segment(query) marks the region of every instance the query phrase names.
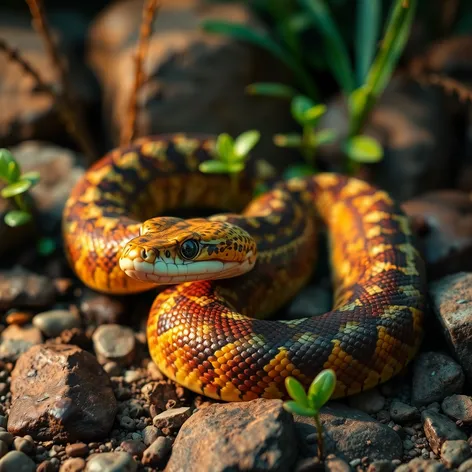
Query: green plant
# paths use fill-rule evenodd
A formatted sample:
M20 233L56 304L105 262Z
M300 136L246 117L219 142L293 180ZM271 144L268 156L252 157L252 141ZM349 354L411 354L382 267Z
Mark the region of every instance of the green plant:
M38 172L29 172L22 175L20 166L11 152L6 149L0 149L0 180L7 184L0 192L1 196L6 199L12 199L16 208L6 213L4 220L7 225L13 227L19 226L27 223L32 219L31 207L31 203L27 192L38 183L40 177Z
M250 152L258 142L260 138L260 133L256 130L250 130L243 133L234 139L229 134L225 133L218 135L214 151L215 158L201 163L199 167L200 171L204 173L224 173L230 175L233 194L236 194L239 187L239 177L241 173L245 168L248 157Z
M331 143L336 139L336 134L335 130L327 129L317 132L316 129L320 119L326 111L326 106L323 104L316 104L308 97L301 95L296 95L291 102L291 112L293 117L302 128L302 133L278 134L274 135L274 142L278 147L294 148L298 148L304 159L306 164L289 167L285 173L286 178L314 174L317 170L315 157L317 149L320 145Z
M318 439L317 443L318 447L318 456L321 461L324 457L324 444L323 431L319 415L320 409L330 398L334 391L336 383L336 375L333 369L325 369L316 376L306 393L301 383L293 377L287 377L285 381L286 388L288 393L293 400L284 403L284 408L291 413L314 418Z
M206 31L225 34L251 42L269 51L293 70L303 94L316 101L318 95L307 87L306 80L300 80L299 67L305 68L303 76L310 75L307 71L309 65L314 65L315 61L308 59L311 55L302 54L303 42L300 38L300 34L313 29L321 35L323 47L323 62L331 72L346 99L348 106L349 131L347 136L341 141L341 148L346 156L345 171L352 174L356 171L361 163L375 163L383 158L383 149L377 141L370 137L362 134L367 118L390 80L406 44L417 6L417 0L393 0L384 28L384 35L378 47L378 42L382 19L382 2L378 0L358 0L357 5L354 36L355 68L352 65L348 46L326 0L299 0L295 2L285 2L291 6L283 10L279 1L269 2L271 15L275 20L275 29L283 39L280 44L268 33L261 33L248 26L226 22L206 21L203 26ZM267 82L250 84L245 90L250 94L292 99L300 92L284 84ZM294 3L298 5L299 9L293 8ZM293 60L298 65L294 69Z

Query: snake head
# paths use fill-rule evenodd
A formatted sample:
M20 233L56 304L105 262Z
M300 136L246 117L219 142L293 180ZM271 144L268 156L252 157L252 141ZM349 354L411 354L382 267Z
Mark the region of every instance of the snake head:
M130 277L138 280L160 284L173 284L192 281L228 278L241 275L252 269L256 261L256 243L244 229L223 220L224 218L214 221L202 218L186 220L168 217L160 217L148 220L142 225L140 235L126 243L119 260L120 268Z

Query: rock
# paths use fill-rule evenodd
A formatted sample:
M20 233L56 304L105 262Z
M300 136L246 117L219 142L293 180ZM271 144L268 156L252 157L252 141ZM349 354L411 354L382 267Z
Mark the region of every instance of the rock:
M150 426L146 426L142 432L143 441L146 446L150 446L158 437L162 436L162 434L160 430L154 426L148 425Z
M365 412L371 415L377 413L382 410L385 404L385 399L376 388L360 393L356 395L351 396L348 400L351 407Z
M446 112L446 101L444 93L432 87L425 87L412 78L396 76L390 82L371 113L365 125L363 133L376 138L384 148L384 158L378 164L363 167L362 176L384 189L395 199L401 202L428 191L451 186L453 181L454 169L451 150L452 126L444 127L440 124ZM349 133L349 123L346 104L343 97L338 96L328 103L328 111L321 119L318 127L319 131L330 128L336 130L339 140L334 144L320 147L318 154L319 161L327 165L329 170L339 171L344 161L339 145Z
M168 428L173 431L178 430L191 415L191 411L189 407L183 407L179 408L172 408L163 412L159 414L153 418L153 425L160 429L164 428Z
M4 456L0 460L0 472L8 472L12 471L21 472L36 472L36 465L32 459L22 452L16 451L10 451Z
M17 325L10 325L0 334L0 359L14 361L18 359L20 355L25 352L34 345L40 344L43 341L41 333L38 328L30 325L19 326Z
M119 324L124 317L126 311L126 307L123 302L115 297L104 295L98 295L94 292L86 290L83 299L81 300L80 309L87 324L101 325L104 324Z
M280 159L280 169L290 162L290 154L274 146L271 139L274 134L291 130L293 126L287 105L280 101L253 96L245 92L245 87L253 82L266 81L286 81L289 77L286 68L263 50L248 43L235 40L229 36L205 33L199 25L207 19L219 19L246 24L265 34L265 28L246 5L239 3L202 4L201 0L176 0L172 2L163 2L155 21L147 55L147 80L141 90L136 136L148 136L157 133L188 132L217 134L223 132L235 135L256 127L262 134L256 150L261 156L272 155L271 163ZM92 25L88 39L90 64L103 87L105 124L113 147L119 142L119 131L123 125L122 118L128 109L128 102L134 80L131 70L142 14L142 0L129 0L113 4L103 10ZM120 24L120 34L115 31Z
M135 472L137 469L137 463L129 453L125 452L109 452L105 453L100 453L91 455L87 463L86 472Z
M38 90L37 85L16 63L11 63L4 53L0 59L0 70L4 71L0 79L0 99L5 111L1 116L0 125L0 147L8 147L16 143L30 139L47 140L64 140L65 128L58 114L53 99L47 94ZM42 41L38 41L38 34L32 27L29 15L12 14L2 11L0 22L0 37L4 38L11 46L20 50L21 54L36 70L40 71L43 81L55 87L60 85L56 67L51 67L50 58ZM76 31L77 16L76 14L74 27L59 28L51 24L56 44L69 62L71 86L77 99L76 110L91 106L97 98L98 91L94 84L92 75L84 67L77 54L83 39L73 37L72 31Z
M447 440L466 440L467 438L466 434L459 429L452 421L442 414L429 410L422 411L422 419L425 435L434 453L438 455L441 449L442 444Z
M402 458L403 448L402 441L396 432L387 426L380 423L362 411L353 409L341 404L332 402L321 410L320 418L325 432L325 444L327 453L333 453L344 460L351 461L358 458L368 457L370 461L379 460L390 460ZM306 436L317 433L313 418L296 416L296 426L300 442L303 446L305 455L317 455L317 445L306 443Z
M328 472L351 472L351 468L349 464L340 458L335 456L331 454L326 457L325 464L325 471Z
M395 468L391 461L383 460L381 461L375 461L371 463L367 469L367 472L393 472L394 468Z
M417 406L430 404L434 402L442 401L445 397L455 393L461 393L465 379L462 368L451 358L444 354L436 352L424 352L419 355L414 362L413 368L412 391L412 403Z
M446 472L446 468L440 463L436 461L432 460L426 460L419 458L414 458L409 462L400 466L395 469L395 472Z
M458 273L444 278L436 282L432 283L430 288L433 310L441 325L444 331L445 337L454 353L455 356L460 363L469 381L472 381L472 273Z
M420 418L420 413L417 408L396 400L391 403L389 412L391 419L397 423L402 424L415 421Z
M93 340L95 352L100 363L105 363L112 360L122 365L129 365L133 360L135 353L135 339L133 330L123 326L115 324L100 325L95 331L92 338Z
M154 382L149 382L142 387L141 391L147 400L158 410L165 411L167 402L171 400L175 402L175 406L183 406L183 400L185 396L185 390L180 386L176 386L175 383L164 381L156 381Z
M143 453L146 448L145 444L140 440L135 439L137 440L127 440L122 442L120 446L121 447L123 451L127 452L133 456L134 457L135 456L140 459L143 455Z
M142 464L149 467L158 467L163 465L169 454L172 448L172 442L170 438L161 436L156 439L143 453Z
M32 273L19 268L16 268L10 271L0 271L0 311L7 311L12 308L35 308L39 309L44 308L52 304L55 300L56 293L54 286L48 278L43 276Z
M166 468L166 472L175 472L183 470L189 472L206 470L216 472L230 470L289 470L295 463L297 456L297 446L292 416L284 410L282 401L258 399L253 401L222 404L213 404L195 413L185 422L176 438L171 456Z
M33 325L42 331L42 333L49 337L59 336L64 330L74 328L80 328L80 318L68 310L53 310L37 314L33 319Z
M445 414L457 421L461 421L465 424L472 424L472 397L464 395L452 395L452 396L445 398L441 406L442 409Z
M57 470L56 464L49 460L43 460L38 466L36 470L36 472L56 472ZM62 472L61 469L60 472ZM74 471L69 471L72 472Z
M0 441L1 441L8 445L6 446L10 446L13 444L14 438L12 434L6 431L0 431Z
M71 458L64 461L59 470L59 472L81 472L85 470L86 466L86 461L82 458Z
M9 450L8 447L7 443L1 440L0 441L0 458L7 454L8 450Z
M86 443L75 443L67 445L65 451L68 456L73 458L76 457L85 457L88 453L89 449Z
M35 445L33 440L29 438L25 437L26 438L16 437L13 442L14 449L18 451L22 452L28 455L30 455L34 452L35 448Z
M8 430L16 435L31 434L36 440L53 440L57 442L100 439L111 431L117 409L117 405L109 379L93 355L75 346L53 344L34 346L20 357L12 373L11 383L12 403L8 423Z
M468 472L472 470L472 459L469 459L462 463L458 469L458 472Z
M470 447L467 441L461 440L446 440L441 447L441 460L449 469L458 467L464 462L472 456L472 452Z
M402 208L409 217L414 228L419 237L419 247L427 266L429 280L433 281L446 275L466 270L472 270L471 258L472 254L472 203L469 197L468 193L455 190L440 190L433 192L429 192L403 203Z

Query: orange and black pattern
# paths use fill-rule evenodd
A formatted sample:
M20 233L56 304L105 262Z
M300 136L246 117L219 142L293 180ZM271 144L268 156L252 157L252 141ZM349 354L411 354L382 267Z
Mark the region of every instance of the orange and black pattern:
M150 290L154 285L130 279L119 268L118 259L126 243L139 235L139 228L146 219L181 208L217 208L238 213L222 213L207 219L209 224L213 221L229 221L245 229L257 242L257 261L254 269L242 276L225 280L189 282L167 288L155 298L148 320L147 337L151 357L167 376L195 392L228 401L286 397L284 378L292 375L306 385L324 368L334 368L338 380L333 397L351 395L386 381L403 369L416 353L422 337L425 282L423 262L413 244L411 230L407 219L387 194L360 180L327 173L280 183L261 197L252 199L255 182L249 168L241 181L237 203L231 194L227 175L203 175L198 170L199 163L210 158L214 143L212 139L180 135L141 139L129 148L112 151L91 168L74 188L65 208L63 230L67 256L73 268L85 284L99 291L121 294ZM328 233L336 301L331 312L316 317L286 321L268 319L269 315L292 299L310 278L316 259L318 225L320 221ZM230 240L226 249L238 251L238 244Z

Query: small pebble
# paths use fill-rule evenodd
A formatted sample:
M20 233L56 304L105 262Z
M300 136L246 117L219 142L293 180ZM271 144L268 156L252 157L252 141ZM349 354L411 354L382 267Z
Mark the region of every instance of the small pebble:
M0 441L0 458L4 456L8 451L9 450L8 446L4 441Z
M52 463L48 460L44 460L37 466L36 471L37 472L55 472L56 470L56 468L53 463Z
M89 449L86 443L74 443L66 446L65 453L70 457L85 457L88 453Z
M379 390L375 388L350 397L349 398L349 405L354 408L358 409L372 415L377 413L384 408L385 404L385 397L378 391Z
M6 316L6 320L7 324L12 325L16 325L21 326L25 324L29 323L33 316L29 313L14 311L13 311Z
M120 375L121 371L121 369L119 365L115 362L110 361L110 362L105 363L103 367L110 377L116 377Z
M461 421L465 424L472 424L472 397L465 395L453 395L444 399L441 406L444 413L451 418Z
M82 458L75 457L77 458L71 458L64 461L59 470L59 472L80 472L84 470L85 470L86 464L85 460Z
M120 426L129 431L134 431L135 429L135 420L127 416L123 416L122 418L121 416L120 423L119 421Z
M143 429L142 434L143 441L146 446L150 446L159 436L163 436L159 429L154 426L150 425L148 426L147 426Z
M0 427L2 428L6 428L7 426L7 418L5 416L1 415L0 416Z
M103 364L109 361L114 361L122 365L129 365L134 358L135 350L135 338L132 329L116 324L100 325L95 331L92 338L93 340L95 352L99 361Z
M447 417L441 414L426 409L422 414L422 418L424 423L424 433L434 453L439 454L442 444L447 440L466 440L467 438L466 434L457 427L456 424Z
M394 466L391 461L385 460L379 460L372 462L369 466L366 472L393 472L394 468Z
M392 420L397 423L402 424L420 419L420 414L419 410L415 407L411 406L399 401L394 400L391 405L389 410Z
M80 319L77 315L67 310L51 310L35 315L32 322L43 334L49 337L55 337L60 335L62 331L67 330L65 329L79 328L81 324Z
M161 429L166 428L170 428L177 429L181 427L185 421L191 416L190 407L182 407L164 411L153 418L153 423L156 427Z
M466 440L452 440L450 441L445 441L441 448L441 461L445 464L447 468L456 468L472 456L472 452L470 447Z
M6 442L5 443L9 446L11 446L13 443L14 437L11 433L4 431L0 431L0 441Z
M22 452L26 454L31 455L34 451L35 447L34 442L28 438L16 437L13 442L13 446L15 450Z
M142 462L143 465L153 467L157 467L162 464L169 454L172 447L172 443L170 439L166 437L161 436L156 439L143 453Z
M472 459L468 459L459 466L458 471L459 472L468 472L472 471Z
M146 448L145 444L140 440L131 439L133 440L129 440L123 441L120 445L121 449L126 452L127 452L133 456L140 458L142 457L143 453Z
M103 453L95 454L89 458L86 468L86 472L114 472L118 471L123 472L135 472L137 469L137 463L129 453L125 452L111 452L107 453Z

